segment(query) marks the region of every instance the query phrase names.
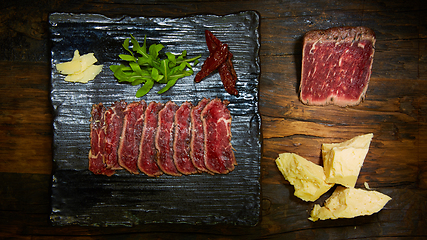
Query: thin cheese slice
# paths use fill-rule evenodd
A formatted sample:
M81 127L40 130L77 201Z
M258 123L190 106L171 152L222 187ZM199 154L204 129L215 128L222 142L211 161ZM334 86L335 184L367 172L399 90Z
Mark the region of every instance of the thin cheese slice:
M387 203L391 198L386 195L376 191L369 191L361 189L349 188L338 186L334 192L325 202L324 206L322 207L318 204L315 205L311 213L309 220L313 221L330 219L347 218L352 218L357 216L370 215L380 211Z
M77 74L71 74L65 77L64 81L75 82L86 83L91 80L92 80L101 72L103 65L90 65L85 71L76 73Z
M358 177L365 158L368 152L371 141L373 137L372 133L369 134L361 135L341 143L329 144L322 144L322 153L324 170L326 177L326 182L340 184L347 187L354 187Z
M329 190L334 184L326 183L325 179L325 175L322 167L314 163L309 161L302 157L296 154L292 153L283 153L276 159L276 163L279 169L285 178L287 180L294 186L295 190L294 195L300 198L305 201L314 201L318 199L321 195Z
M79 71L84 71L89 67L93 65L93 64L97 62L97 60L94 56L94 53L87 53L89 54L82 55L80 58L81 66L81 70Z
M72 74L81 71L81 68L80 55L78 50L75 50L73 59L71 61L62 63L56 64L56 70L62 74Z
M75 50L73 59L69 62L60 63L56 65L57 70L62 74L66 74L67 75L64 80L70 82L75 82L86 83L91 80L92 80L101 72L103 65L94 65L98 60L94 57L94 53L90 53L80 56L79 51Z

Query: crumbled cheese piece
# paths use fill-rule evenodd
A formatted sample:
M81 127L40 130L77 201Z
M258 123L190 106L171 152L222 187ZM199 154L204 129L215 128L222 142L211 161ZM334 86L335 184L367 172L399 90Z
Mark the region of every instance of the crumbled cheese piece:
M94 57L94 53L90 53L80 56L79 51L75 50L73 58L70 62L66 62L57 64L56 67L57 71L62 74L66 74L65 81L74 82L86 83L91 80L92 80L101 72L103 65L94 65L98 60Z
M364 182L364 185L366 189L370 190L370 188L368 182Z
M349 188L338 186L334 192L325 202L324 206L322 207L318 204L315 205L311 213L309 220L313 221L329 219L346 218L352 218L357 216L370 215L381 210L391 198L386 195L376 191L369 191L361 189Z
M372 133L369 134L361 135L341 143L327 144L322 144L322 153L324 170L326 177L326 182L331 183L337 183L347 187L354 187L355 185L365 158L368 152L371 141L373 137Z
M325 182L325 175L322 167L314 163L309 161L302 157L296 154L290 153L283 153L276 159L276 163L279 169L285 178L287 180L294 186L295 190L294 195L300 198L305 201L314 201L318 199L321 195L329 190L334 184L329 184Z

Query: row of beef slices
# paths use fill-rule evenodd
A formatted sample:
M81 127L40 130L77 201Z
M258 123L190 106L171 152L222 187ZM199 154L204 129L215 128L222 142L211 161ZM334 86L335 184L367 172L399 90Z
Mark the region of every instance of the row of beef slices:
M147 104L144 100L128 104L124 101L117 101L108 109L101 103L92 106L90 130L91 148L89 154L89 170L95 174L100 174L110 176L114 174L116 170L125 169L133 174L143 173L154 178L163 174L178 176L198 173L221 174L226 174L234 170L234 166L237 165L231 142L231 117L230 112L227 108L228 103L217 98L212 100L204 98L196 106L189 102L185 102L180 106L170 100L166 104L154 102Z

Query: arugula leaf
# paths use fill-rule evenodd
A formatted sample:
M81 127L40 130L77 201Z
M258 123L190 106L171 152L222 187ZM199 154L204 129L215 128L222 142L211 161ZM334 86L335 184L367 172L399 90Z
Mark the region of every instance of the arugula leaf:
M156 82L160 84L167 84L157 93L159 94L163 93L170 89L176 83L178 79L192 75L193 71L192 67L198 64L201 55L188 59L186 58L187 52L185 49L180 55L175 55L169 52L165 53L166 58L161 59L160 51L164 49L163 44L151 44L149 47L147 53L146 36L144 36L144 41L142 47L132 34L130 38L126 38L122 45L125 50L131 54L119 54L120 59L127 62L127 65L123 64L117 65L111 65L110 68L118 82L127 82L134 86L143 84L136 93L136 97L141 97L147 94L152 88Z
M133 56L124 54L120 54L119 57L123 60L128 61L132 61L136 62L136 58Z
M149 52L153 59L157 59L160 51L165 47L161 44L151 44L149 48Z
M145 95L150 91L154 84L154 81L150 79L151 80L147 80L147 82L139 89L138 90L136 94L136 97L141 97Z
M127 50L132 56L133 54L133 53L129 48L129 39L127 39L129 38L125 39L124 43L122 45L126 51Z
M159 80L162 80L164 76L158 73L160 72L156 69L158 68L152 68L151 75L151 77L154 81L159 82L161 81Z
M164 77L161 83L167 83L169 80L169 76L170 70L168 65L169 61L168 59L163 59L165 60L161 60L160 65L158 69L159 70L161 74L163 74Z
M170 79L167 83L165 87L163 87L159 92L158 90L158 94L161 94L167 91L168 89L169 91L169 88L173 86L179 78L177 77Z
M174 65L176 65L176 56L173 54L169 52L166 53L166 54L168 58L169 62L170 60L170 65L176 66Z
M143 53L143 49L140 46L137 40L131 35L131 39L130 40L133 45L132 50L141 54ZM145 40L144 38L144 42L145 44Z

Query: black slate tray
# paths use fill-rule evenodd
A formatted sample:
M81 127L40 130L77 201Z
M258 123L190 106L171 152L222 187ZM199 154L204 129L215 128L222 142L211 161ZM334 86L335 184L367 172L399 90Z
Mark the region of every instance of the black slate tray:
M51 49L51 99L55 115L53 124L54 132L53 172L51 206L51 221L53 225L112 226L132 226L148 223L226 224L253 226L258 223L260 215L260 198L261 120L258 109L259 61L259 15L252 10L223 16L209 15L199 15L180 18L156 18L134 17L109 18L101 15L85 14L54 13L50 15ZM90 148L89 125L91 105L102 102L108 107L115 101L124 99L128 103L141 100L166 102L172 100L179 104L185 101L189 101L195 104L204 97L212 99L216 97L230 102L229 107L232 117L232 142L238 164L233 172L226 175L197 174L188 176L176 177L164 175L157 178L148 177L143 174L134 175L122 170L110 177L95 175L88 170L88 153ZM166 51L178 54L187 49L189 58L201 54L201 63L194 68L195 74L199 71L202 63L209 54L205 41L204 29L212 31L222 42L227 43L234 56L233 62L239 79L237 85L240 95L236 97L225 92L218 73L212 74L200 83L193 83L194 75L181 79L167 92L161 95L156 94L163 86L157 86L141 99L134 96L139 87L118 83L109 69L109 65L121 63L118 54L125 53L121 45L125 39L131 34L141 42L146 34L148 45L152 43L163 43ZM55 64L71 60L75 48L82 54L94 52L99 64L104 64L103 70L95 79L86 84L64 82L64 76L56 73Z

